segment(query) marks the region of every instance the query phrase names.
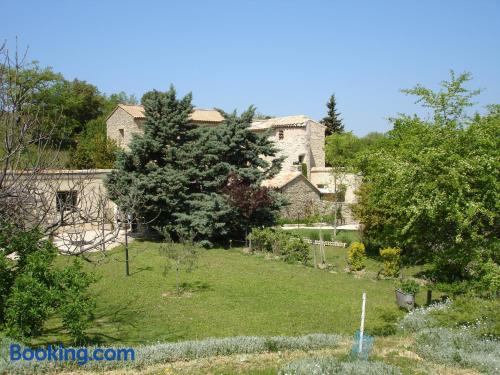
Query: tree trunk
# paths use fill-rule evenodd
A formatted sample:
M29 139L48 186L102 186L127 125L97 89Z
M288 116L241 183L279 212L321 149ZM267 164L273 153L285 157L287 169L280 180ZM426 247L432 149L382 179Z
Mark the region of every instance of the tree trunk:
M130 275L129 270L129 257L128 238L128 227L127 229L128 223L128 219L125 226L125 258L126 272L126 276L128 276Z
M176 287L177 295L180 295L180 288L179 283L180 285L179 269L179 265L177 265L176 268Z

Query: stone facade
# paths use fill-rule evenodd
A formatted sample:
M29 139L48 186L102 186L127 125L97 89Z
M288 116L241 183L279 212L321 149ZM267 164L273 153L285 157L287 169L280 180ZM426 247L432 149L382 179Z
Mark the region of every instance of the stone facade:
M106 121L107 137L115 141L119 147L127 148L132 139L132 135L135 133L139 134L143 132L142 124L143 120L132 116L121 107L117 107L114 112L110 115Z
M321 203L320 193L303 175L299 175L281 188L279 190L285 197L289 204L282 209L281 216L290 219L303 218L315 214Z

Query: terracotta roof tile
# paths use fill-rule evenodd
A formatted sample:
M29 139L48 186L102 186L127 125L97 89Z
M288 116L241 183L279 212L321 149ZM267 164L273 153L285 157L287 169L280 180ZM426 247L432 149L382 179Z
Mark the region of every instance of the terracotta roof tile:
M190 119L195 122L210 123L220 123L224 121L224 118L220 112L214 109L203 109L195 108L191 114ZM119 104L118 106L124 110L136 119L141 119L145 118L144 107L140 105L129 105Z

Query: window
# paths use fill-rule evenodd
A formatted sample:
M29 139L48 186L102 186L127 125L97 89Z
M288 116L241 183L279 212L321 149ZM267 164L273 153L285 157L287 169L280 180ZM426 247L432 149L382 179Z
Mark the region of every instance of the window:
M279 130L278 135L279 140L283 140L284 138L284 130Z
M119 140L118 142L120 146L123 143L124 139L124 129L119 129Z
M301 165L304 161L305 157L305 155L301 154L303 155L299 155L299 162Z
M70 211L71 211L76 207L77 203L77 192L75 191L58 191L56 194L56 207L59 212Z

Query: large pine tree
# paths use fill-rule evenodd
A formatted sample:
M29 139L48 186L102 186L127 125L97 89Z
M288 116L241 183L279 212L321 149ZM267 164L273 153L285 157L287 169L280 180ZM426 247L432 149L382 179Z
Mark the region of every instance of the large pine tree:
M147 98L144 102L146 118L143 135L134 137L129 146L131 150L119 152L115 169L109 176L107 184L111 199L115 200L120 207L120 198L126 195L127 188L132 185L137 187L143 196L145 221L154 220L154 226L166 227L173 237L181 233L194 236L199 241L219 241L230 235L240 234L248 225L242 225L240 208L226 192L232 176L238 176L239 181L254 189L258 189L262 180L274 176L280 169L281 159L274 159L277 150L265 134L257 134L249 130L255 110L251 108L240 116L235 114L225 115L225 122L215 127L196 126L189 122L189 115L192 110L191 95L178 100L172 87L167 93L156 92L148 93ZM259 214L251 218L256 225L267 223L275 216L279 207L279 199L274 199L272 203L266 202Z
M146 222L153 220L159 225L168 225L172 227L175 222L175 213L183 210L187 207L185 203L189 185L188 176L183 171L185 161L183 160L184 148L193 141L195 127L189 120L189 115L193 108L191 104L191 93L178 101L175 90L172 86L166 93L154 91L150 94L144 104L145 112L144 134L140 136L135 135L129 145L130 151L122 151L118 153L115 169L108 177L107 186L110 198L116 202L119 207L122 203L122 197L126 197L128 187L132 185L137 187L141 194L144 202L143 215Z
M320 122L326 126L326 130L325 135L328 136L334 133L342 133L344 130L344 126L340 117L340 113L337 112L335 95L333 94L330 98L327 104L328 111L326 116Z

